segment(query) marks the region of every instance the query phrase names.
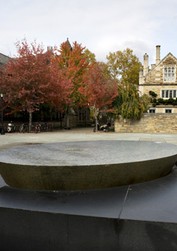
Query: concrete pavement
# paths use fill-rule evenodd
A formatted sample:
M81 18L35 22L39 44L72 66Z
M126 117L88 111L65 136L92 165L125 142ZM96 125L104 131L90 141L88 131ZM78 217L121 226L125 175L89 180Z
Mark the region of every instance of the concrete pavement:
M0 135L0 149L5 148L11 146L9 145L14 145L26 143L44 143L77 141L81 141L102 140L122 140L143 141L147 141L162 142L171 143L177 145L177 134L155 134L133 133L126 133L104 132L98 132L94 133L92 128L82 128L80 129L76 128L78 129L65 130L61 130L52 132L30 133L7 133L4 135Z

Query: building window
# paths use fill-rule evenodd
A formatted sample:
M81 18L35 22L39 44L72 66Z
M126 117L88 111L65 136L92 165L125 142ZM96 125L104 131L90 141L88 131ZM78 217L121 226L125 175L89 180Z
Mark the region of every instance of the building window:
M175 66L165 66L164 69L164 82L175 82L176 78L176 70Z
M177 90L162 90L161 92L161 96L163 99L176 98L177 98Z
M149 111L149 113L155 113L155 108L150 108Z
M165 109L165 113L172 113L172 109Z

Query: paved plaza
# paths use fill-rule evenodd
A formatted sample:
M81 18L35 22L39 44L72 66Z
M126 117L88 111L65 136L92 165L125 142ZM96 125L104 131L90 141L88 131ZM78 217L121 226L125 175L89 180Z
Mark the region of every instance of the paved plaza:
M177 134L155 134L133 133L126 133L104 132L93 132L93 128L80 128L82 129L75 128L77 129L65 130L61 130L52 132L30 133L7 133L4 135L0 135L0 148L5 148L10 145L14 145L24 143L43 143L64 142L77 141L110 140L122 140L143 141L147 141L162 142L171 143L177 145Z

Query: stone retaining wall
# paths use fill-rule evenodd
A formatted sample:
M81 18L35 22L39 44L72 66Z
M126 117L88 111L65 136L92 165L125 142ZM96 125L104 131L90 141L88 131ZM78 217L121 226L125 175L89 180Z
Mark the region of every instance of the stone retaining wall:
M115 121L115 132L126 133L177 133L177 114L153 114L149 114L147 113L138 121L124 120L120 118Z

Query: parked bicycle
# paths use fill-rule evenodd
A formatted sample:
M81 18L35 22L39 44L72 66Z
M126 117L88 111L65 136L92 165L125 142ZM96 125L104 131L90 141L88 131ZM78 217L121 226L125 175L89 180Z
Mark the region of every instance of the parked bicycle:
M22 133L29 132L29 128L28 124L22 123L24 124L21 124L19 128L19 132Z
M45 132L52 131L53 127L52 123L42 122L44 123L37 122L32 124L30 132L38 133L41 132ZM22 133L29 132L29 124L23 123L22 123L19 128L19 132Z
M40 123L36 123L35 128L34 126L35 132L36 133L42 132L41 131L41 124Z

